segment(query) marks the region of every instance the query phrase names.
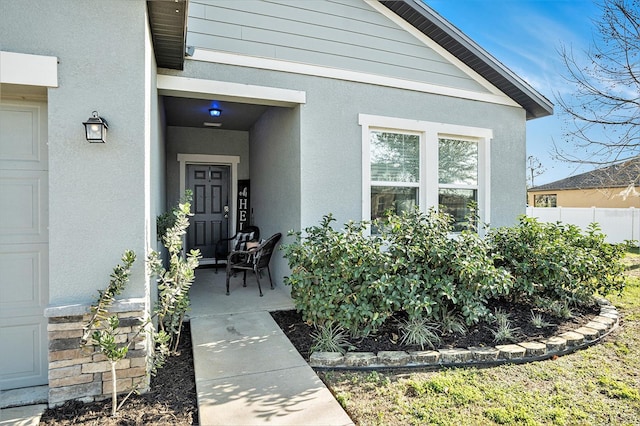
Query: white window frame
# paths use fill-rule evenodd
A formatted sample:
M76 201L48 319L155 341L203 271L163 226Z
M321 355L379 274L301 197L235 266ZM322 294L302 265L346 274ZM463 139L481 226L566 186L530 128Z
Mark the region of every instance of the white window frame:
M401 133L420 134L420 174L418 192L418 204L421 210L426 212L431 208L439 209L439 169L438 146L440 138L448 138L474 141L478 142L478 215L483 223L490 224L490 190L491 186L490 177L490 142L493 137L492 129L451 124L364 114L359 114L358 121L362 129L362 220L371 221L371 186L379 186L377 182L371 180L370 131L396 132Z

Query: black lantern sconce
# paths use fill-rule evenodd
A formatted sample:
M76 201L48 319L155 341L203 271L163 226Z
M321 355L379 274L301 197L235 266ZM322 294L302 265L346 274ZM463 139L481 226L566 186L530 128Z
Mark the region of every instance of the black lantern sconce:
M91 143L105 143L108 126L107 121L100 117L97 111L93 111L91 116L87 121L83 123L85 127L86 137L87 141Z

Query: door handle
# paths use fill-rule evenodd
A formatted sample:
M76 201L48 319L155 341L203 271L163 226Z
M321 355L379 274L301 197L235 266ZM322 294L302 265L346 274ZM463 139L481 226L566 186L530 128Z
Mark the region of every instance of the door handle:
M225 205L223 209L224 213L224 216L226 220L229 216L229 206L227 205Z

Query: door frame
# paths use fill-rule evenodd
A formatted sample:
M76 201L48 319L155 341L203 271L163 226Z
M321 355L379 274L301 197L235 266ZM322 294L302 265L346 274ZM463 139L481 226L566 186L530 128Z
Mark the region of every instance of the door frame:
M239 156L216 155L200 154L188 154L178 153L177 158L179 163L180 175L180 196L184 195L186 188L186 168L187 164L200 164L226 166L230 166L230 177L229 175L230 185L229 189L231 196L229 230L236 230L237 206L237 194L238 190L237 175L237 171L240 160ZM186 238L186 233L184 238Z

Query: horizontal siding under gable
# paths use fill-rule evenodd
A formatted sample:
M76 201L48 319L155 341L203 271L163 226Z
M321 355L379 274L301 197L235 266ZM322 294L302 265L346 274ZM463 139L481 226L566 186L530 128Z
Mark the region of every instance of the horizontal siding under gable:
M192 0L189 11L187 44L202 49L269 58L367 73L486 93L486 89L436 52L361 0L339 0L270 1L250 0L235 1L221 0Z

